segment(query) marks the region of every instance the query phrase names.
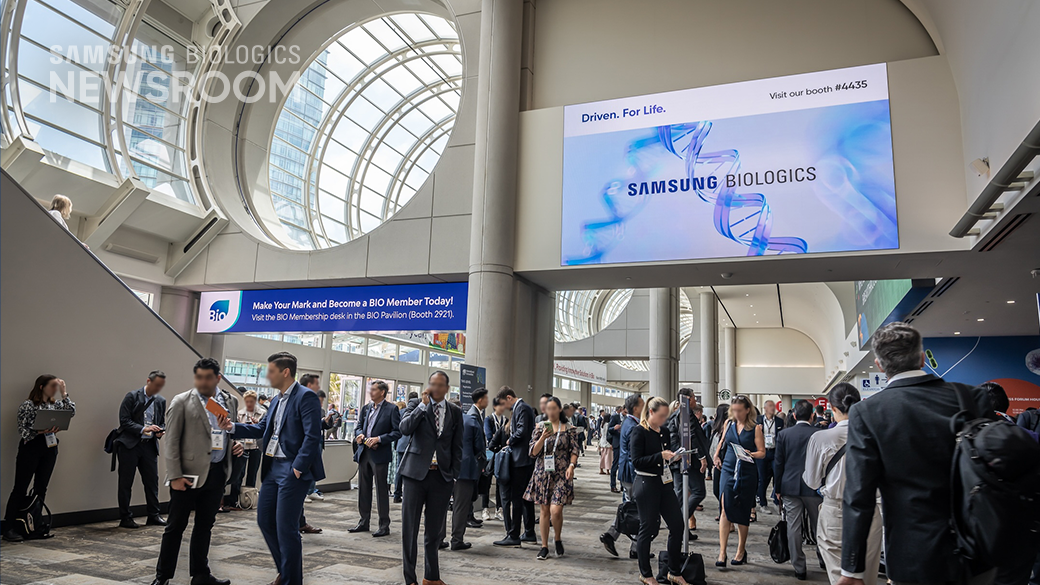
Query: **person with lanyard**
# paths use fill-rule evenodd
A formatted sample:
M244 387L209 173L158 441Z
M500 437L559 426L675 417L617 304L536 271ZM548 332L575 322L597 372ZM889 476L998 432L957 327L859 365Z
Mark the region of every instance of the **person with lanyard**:
M165 526L166 522L160 515L158 492L158 442L164 434L166 400L160 394L166 382L166 374L157 370L149 373L143 387L127 393L119 408L119 433L116 439L119 468L117 497L121 520L119 526L123 528L134 529L141 527L134 521L130 506L133 484L136 475L139 470L144 489L147 507L147 525Z
M622 503L632 499L632 491L635 474L631 461L629 451L630 437L633 430L639 426L641 414L645 405L640 394L631 394L626 398L623 410L626 414L618 432L620 449L620 454L617 458L619 462L618 478L622 486ZM600 535L600 541L607 552L614 556L618 556L615 544L621 533L620 528L617 524L618 518L616 515L614 524L604 533ZM629 558L637 558L636 541L632 541L630 545Z
M267 379L269 384L279 392L271 402L268 412L258 424L231 424L225 419L225 428L239 438L261 439L264 456L261 474L263 478L257 505L257 523L279 572L271 585L303 585L302 541L299 526L305 498L312 482L325 479L321 450L322 424L320 399L315 393L307 390L296 381L297 359L292 353L280 352L268 357Z
M504 414L507 409L507 404L496 395L492 400L493 411L491 415L484 418L484 433L488 448L487 457L489 461L493 461L494 454L501 450L504 444L504 435L507 423L507 419ZM493 509L490 503L490 487L485 497L482 519L487 521L493 518L497 520L503 520L502 511L502 484L495 479L495 486L496 501Z
M461 472L464 431L462 410L447 400L450 384L448 374L437 370L430 377L420 402L410 406L402 418L400 426L401 433L411 438L400 468L403 479L402 527L403 569L406 585L418 585L416 569L419 526L425 510L424 569L423 585L443 585L440 575L438 554L445 528L444 524L455 481Z
M828 401L831 406L836 423L835 427L811 435L806 449L805 468L802 478L805 484L811 487L818 486L817 491L823 499L819 514L816 533L819 553L824 563L831 585L836 585L841 578L842 530L842 499L846 482L844 458L848 436L848 414L851 407L861 401L860 393L852 384L838 383L828 393ZM880 506L876 506L874 518L870 528L864 578L865 585L877 585L882 546L882 523Z
M167 585L174 576L183 535L193 511L194 518L189 555L189 570L192 585L230 585L230 580L216 578L210 571L208 555L212 530L232 464L228 451L240 456L243 446L230 440L221 422L229 420L228 414L237 419L237 405L228 400L229 396L219 390L220 370L218 362L212 358L203 358L194 365L194 388L175 396L171 401L166 417L166 447L165 458L170 496L167 524L162 537L153 585ZM227 415L217 415L222 409Z
M14 483L6 508L4 540L19 542L25 538L14 529L20 511L26 507L34 496L44 500L56 462L58 451L57 428L33 430L38 410L76 410L75 404L68 396L64 380L48 373L37 378L27 400L20 405L17 414L17 427L20 439L18 446ZM33 488L31 494L26 495L31 482Z
M547 401L545 410L546 420L533 431L529 451L535 462L534 473L524 495L524 499L540 506L539 526L541 535L541 548L536 558L545 561L549 552L548 544L550 525L554 531L556 557L562 557L565 551L562 539L563 507L572 503L574 498L574 475L580 451L580 437L578 428L569 425L567 416L563 412L562 405L558 397L550 397Z
M776 496L775 483L773 476L773 464L775 456L777 434L784 429L784 420L777 415L776 404L773 400L766 400L763 406L763 412L759 417L757 423L762 426L766 450L765 458L755 460L759 475L758 490L758 504L766 514L773 514L768 502L770 498L775 506L779 507L779 502ZM768 498L767 493L771 479L774 486Z
M630 434L628 449L634 471L634 479L632 487L633 497L637 504L639 519L639 531L637 541L637 552L640 582L646 585L656 585L650 560L651 543L658 533L662 518L668 528L667 549L667 580L678 585L687 585L682 573L683 557L682 551L685 528L681 506L672 487L673 476L669 465L676 456L669 448L671 442L666 423L669 413L669 402L661 397L652 397L641 411L640 421Z

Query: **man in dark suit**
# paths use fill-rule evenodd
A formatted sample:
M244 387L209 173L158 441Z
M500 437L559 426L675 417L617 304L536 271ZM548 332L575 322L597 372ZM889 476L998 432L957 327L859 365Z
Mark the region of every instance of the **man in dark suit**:
M352 533L369 532L372 501L373 484L376 492L379 520L379 527L372 537L382 537L390 534L390 508L388 478L389 465L392 459L393 443L401 437L400 425L401 415L396 405L385 400L390 388L383 380L372 381L369 387L370 402L362 408L355 430L355 446L354 459L359 465L358 503L360 520L356 527L347 530Z
M121 404L119 412L119 434L115 440L119 467L117 496L121 520L119 527L133 529L141 527L134 521L130 506L135 473L140 472L147 505L147 525L165 526L166 522L160 515L158 492L158 441L164 435L166 407L166 399L159 395L166 382L166 375L160 371L151 371L148 376L144 387L127 393Z
M464 427L462 410L448 401L449 379L445 372L437 371L430 378L421 399L407 407L400 424L401 434L410 437L408 448L398 470L403 476L402 528L403 568L406 585L417 585L416 566L419 525L425 511L424 559L425 563L422 585L443 585L439 571L438 552L444 531L447 510L454 484L461 471Z
M846 484L843 500L842 573L841 585L862 585L868 536L876 502L876 492L880 489L884 524L886 573L895 584L983 584L992 581L993 571L988 567L973 566L955 553L956 544L951 529L951 467L955 446L950 420L960 409L954 385L923 371L925 361L920 334L908 324L897 322L882 327L870 338L877 366L888 375L889 383L884 390L850 409L847 450L845 456ZM978 412L992 413L993 409L984 389L971 390Z
M478 484L487 461L486 452L486 442L483 430L483 413L488 403L486 388L477 388L471 393L472 405L464 417L463 452L462 465L453 490L451 551L467 550L473 546L464 540L467 525L472 522L473 504Z
M263 480L257 505L257 522L279 573L271 585L303 585L302 545L299 524L304 502L311 482L325 479L321 450L322 424L320 398L296 382L297 358L288 352L279 352L268 357L267 381L279 392L270 403L267 413L258 424L229 424L236 438L262 439L261 446L265 454L261 469Z
M686 476L689 487L688 520L696 527L694 513L706 496L706 489L704 476L709 458L709 444L700 426L698 416L702 411L702 407L697 403L692 388L681 388L678 396L685 396L689 398L690 454L687 460L689 465ZM668 417L667 424L670 435L670 449L674 452L682 447L681 424L681 410L677 409ZM673 481L674 487L677 498L681 506L683 501L683 481ZM681 478L681 458L678 458L675 464L671 465L673 478Z
M620 460L621 442L620 433L623 420L621 407L618 407L615 412L611 416L603 432L607 432L612 446L612 463L610 473L610 489L612 493L620 493L621 490L617 487L617 478Z
M775 458L776 442L776 437L784 428L784 419L777 415L776 404L773 400L766 400L763 406L763 413L758 418L757 424L762 426L766 450L766 456L761 459L755 459L759 477L758 496L758 505L767 513L771 513L769 506L769 500L777 503L776 492L776 482L773 478L773 463ZM767 495L770 481L774 484L771 496Z
M822 429L809 424L813 414L813 406L808 400L801 400L793 406L793 412L797 422L793 427L785 429L776 436L776 446L773 467L775 488L786 513L791 562L797 578L804 581L807 577L807 569L805 556L802 549L803 536L801 519L804 511L808 513L812 530L816 527L822 498L811 488L805 484L802 478L805 469L806 449L811 436Z
M502 387L497 396L512 412L510 424L511 430L506 444L510 447L511 462L509 482L503 486L504 514L507 533L505 538L492 543L499 546L520 546L522 541L537 542L533 531L534 523L534 514L533 503L524 501L523 496L534 470L534 459L529 455L530 441L535 421L534 409L516 396L515 392L509 387ZM524 534L520 532L522 523L525 529Z

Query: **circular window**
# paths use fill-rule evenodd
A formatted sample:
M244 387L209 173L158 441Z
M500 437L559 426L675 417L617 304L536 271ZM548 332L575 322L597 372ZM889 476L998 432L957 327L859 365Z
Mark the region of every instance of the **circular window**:
M354 26L331 41L304 70L279 112L269 151L270 192L280 226L268 226L287 246L308 249L325 248L342 244L375 229L407 203L429 176L447 143L460 104L463 78L461 47L455 24L441 17L414 13L380 17Z

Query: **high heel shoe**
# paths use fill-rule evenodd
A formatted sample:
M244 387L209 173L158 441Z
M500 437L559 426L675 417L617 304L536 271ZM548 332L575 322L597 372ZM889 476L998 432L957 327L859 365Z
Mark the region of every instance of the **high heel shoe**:
M669 572L666 576L668 582L673 583L677 585L689 585L682 575L674 575Z
M653 577L645 577L640 574L639 580L642 585L657 585L657 580Z
M747 562L747 555L746 550L742 559L738 559L735 557L731 562L732 565L736 566L745 565Z
M717 560L714 565L718 568L725 568L727 565L727 557L722 557L724 558L720 561Z

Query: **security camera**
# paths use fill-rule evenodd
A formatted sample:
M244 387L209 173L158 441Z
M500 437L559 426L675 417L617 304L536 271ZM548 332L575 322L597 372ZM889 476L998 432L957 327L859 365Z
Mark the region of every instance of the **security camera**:
M970 164L971 167L980 177L988 175L990 170L989 161L988 157L973 160Z

